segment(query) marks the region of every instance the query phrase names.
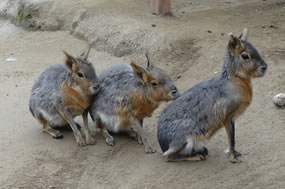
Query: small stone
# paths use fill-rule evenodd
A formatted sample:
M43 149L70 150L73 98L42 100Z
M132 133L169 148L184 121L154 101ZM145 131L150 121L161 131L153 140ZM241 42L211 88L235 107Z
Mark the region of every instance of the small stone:
M281 93L273 97L273 103L278 106L281 107L285 106L285 93Z
M152 24L152 27L156 27L156 24Z
M206 31L209 33L212 33L212 31L210 30Z
M180 74L178 77L177 75L177 79L180 79L181 78Z
M10 57L5 60L8 62L16 62L16 58L12 57Z

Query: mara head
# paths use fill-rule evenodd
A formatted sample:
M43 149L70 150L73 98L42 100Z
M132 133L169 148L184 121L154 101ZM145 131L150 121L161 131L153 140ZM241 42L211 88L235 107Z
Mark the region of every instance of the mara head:
M247 41L248 37L248 30L246 27L238 38L231 33L229 34L230 36L228 47L229 55L232 61L231 69L234 73L236 75L239 77L244 78L251 78L260 77L264 76L267 69L267 65L264 61L260 56L258 52L253 45L252 45Z
M147 51L146 55L147 61L147 68L145 69L139 66L134 63L130 63L133 70L135 78L139 82L144 86L145 92L146 97L153 100L154 101L158 102L163 101L167 101L176 99L179 95L179 93L176 87L173 83L168 74L166 73L162 70L153 66L151 62L149 53Z
M82 91L85 91L88 95L92 95L96 94L99 90L99 83L98 78L95 72L95 70L92 64L87 60L91 47L92 46L88 46L87 50L81 54L82 55L78 57L74 57L70 55L66 52L64 50L64 55L65 53L66 57L65 65L69 74L68 75L69 79L75 87L80 87Z

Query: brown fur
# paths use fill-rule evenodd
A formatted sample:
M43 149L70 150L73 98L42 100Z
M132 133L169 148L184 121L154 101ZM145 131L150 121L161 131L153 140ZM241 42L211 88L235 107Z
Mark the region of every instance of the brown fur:
M251 82L250 80L238 78L235 80L234 81L234 86L236 89L237 94L240 96L240 104L237 110L234 115L233 119L235 120L238 117L243 114L252 101L253 93ZM228 114L224 114L224 118L221 120L223 120L220 125L216 127L212 127L211 129L206 136L202 136L196 137L196 140L199 141L204 141L210 139L216 132L218 130L222 127L225 127L226 124L227 126L228 118L227 116L231 114L232 113L226 113ZM226 129L226 131L228 131L227 128Z
M132 98L132 102L133 106L132 113L134 116L140 120L144 119L146 117L150 117L153 112L158 106L159 101L157 102L152 102L143 96L139 93L135 91L131 96Z
M87 109L90 104L92 100L92 96L87 95L84 97L79 94L80 93L75 90L70 86L69 86L66 84L65 83L62 87L62 93L64 97L65 103L69 108L73 108L76 115L81 115L83 111ZM83 92L85 95L86 93L85 91L85 93Z
M43 119L41 119L38 121L42 124L43 128L46 128L47 124L47 121Z
M134 123L129 116L127 109L117 109L117 112L122 121L120 124L119 122L120 126L121 129L131 127L129 126L134 124Z
M251 80L249 79L236 79L235 82L235 86L240 97L240 104L237 111L236 112L234 116L234 120L235 119L241 115L243 113L244 113L247 108L250 104L252 100L253 94L252 86L251 84Z

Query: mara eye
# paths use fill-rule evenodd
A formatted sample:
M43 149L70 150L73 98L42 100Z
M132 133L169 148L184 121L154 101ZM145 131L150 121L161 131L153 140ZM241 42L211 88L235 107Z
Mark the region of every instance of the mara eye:
M151 82L152 86L157 86L159 84L156 82Z
M249 58L250 57L246 54L245 53L241 54L241 55L244 60L248 60Z
M83 74L80 72L77 73L78 77L83 78Z

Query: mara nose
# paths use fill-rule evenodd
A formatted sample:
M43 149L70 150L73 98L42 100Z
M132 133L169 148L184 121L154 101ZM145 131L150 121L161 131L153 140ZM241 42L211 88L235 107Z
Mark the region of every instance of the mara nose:
M93 86L93 88L94 90L98 90L100 86L101 85L97 84Z
M267 64L263 65L261 69L262 69L262 72L265 72L267 69L267 65L265 65Z
M178 91L176 87L173 87L172 91L170 92L174 95L177 95Z

